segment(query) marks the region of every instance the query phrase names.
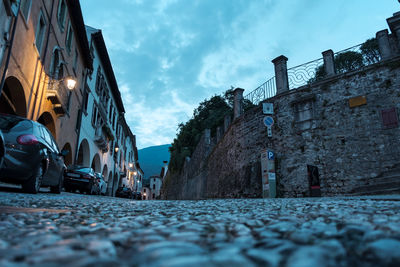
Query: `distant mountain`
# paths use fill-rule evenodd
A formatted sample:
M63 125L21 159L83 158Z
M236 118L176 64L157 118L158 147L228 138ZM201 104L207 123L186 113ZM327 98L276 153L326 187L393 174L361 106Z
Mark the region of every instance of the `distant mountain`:
M168 161L169 163L170 158L170 154L168 149L172 144L165 144L167 145L154 146L145 148L138 150L139 158L139 163L141 167L144 172L144 176L147 178L153 175L159 175L161 171L163 165L163 161Z

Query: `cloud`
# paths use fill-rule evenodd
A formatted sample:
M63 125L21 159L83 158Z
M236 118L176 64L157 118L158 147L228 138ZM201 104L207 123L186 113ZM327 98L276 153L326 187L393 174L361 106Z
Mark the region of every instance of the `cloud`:
M176 134L177 125L181 122L187 120L193 111L194 106L180 98L177 91L164 92L162 95L163 102L160 102L158 106L149 106L144 96L136 96L131 88L126 84L121 84L120 89L126 112L125 116L128 123L131 127L132 133L141 138L137 138L137 144L138 148L142 148L154 145L158 145L171 143Z

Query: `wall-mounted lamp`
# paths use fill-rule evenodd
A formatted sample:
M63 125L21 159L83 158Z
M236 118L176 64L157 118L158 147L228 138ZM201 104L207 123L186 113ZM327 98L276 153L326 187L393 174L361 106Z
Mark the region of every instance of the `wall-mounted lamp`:
M115 152L118 152L119 148L117 145L115 148Z
M136 177L137 173L136 170L135 172L134 170L133 175L135 175Z
M129 163L129 167L132 168L133 167L133 163ZM134 174L135 174L135 173L134 172Z
M71 90L73 90L75 87L77 83L77 81L73 76L69 76L64 79L64 80L66 84L66 87Z

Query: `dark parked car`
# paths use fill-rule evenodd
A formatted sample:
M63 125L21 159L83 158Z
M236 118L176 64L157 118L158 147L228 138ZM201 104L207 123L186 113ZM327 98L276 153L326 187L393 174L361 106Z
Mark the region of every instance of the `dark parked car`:
M130 188L126 187L119 187L116 192L116 195L114 196L124 198L134 199L134 194Z
M21 184L24 192L33 193L37 193L42 185L50 188L52 193L60 193L63 185L64 157L69 151L63 151L60 153L56 143L52 135L45 126L41 124L28 119L12 115L4 114L0 114L0 127L4 140L4 158L3 163L0 169L0 180L7 183Z
M78 189L81 193L85 192L88 194L97 194L99 191L99 189L94 170L92 168L75 165L71 165L67 170L64 175L64 185L65 191L74 192Z

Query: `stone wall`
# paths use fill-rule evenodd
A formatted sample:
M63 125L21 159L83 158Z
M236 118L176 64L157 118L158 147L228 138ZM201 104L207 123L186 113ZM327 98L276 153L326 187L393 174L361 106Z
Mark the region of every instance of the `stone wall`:
M398 127L387 129L383 127L381 111L390 108L400 109L400 58L396 58L366 67L360 70L335 76L312 85L282 93L265 101L274 104L275 116L275 123L272 128L273 138L267 138L267 130L263 123L262 105L257 106L236 119L216 145L206 144L203 137L190 161L185 163L183 174L173 177L173 182L166 186L165 199L175 199L261 197L261 170L260 155L263 150L269 148L275 151L276 157L278 196L287 197L298 197L309 196L309 187L307 175L307 164L317 166L319 170L322 196L328 196L351 193L356 188L400 165L400 131ZM350 108L349 100L360 96L366 99L366 104Z
M383 61L351 72L336 75L333 70L327 72L329 77L317 82L303 86L294 90L288 90L286 64L287 58L281 56L276 59L275 68L281 70L280 79L276 78L278 95L263 102L273 103L275 123L272 128L272 137L267 137L267 129L263 123L262 103L236 118L223 134L216 142L207 143L202 139L190 161L185 164L182 174L171 175L164 186L164 198L171 199L226 198L255 197L262 197L261 152L266 149L272 149L275 153L275 162L278 197L303 197L310 196L310 187L308 179L307 164L318 168L322 196L330 196L357 193L362 186L374 185L374 181L382 181L386 174L390 173L391 182L395 182L397 187L400 180L400 130L398 126L398 112L400 108L400 57L397 49L391 49L395 42L400 43L396 34L388 36L386 31L378 39ZM383 114L390 114L396 123L388 126L384 123ZM400 32L400 12L396 18ZM330 57L333 61L333 52L323 55ZM390 38L391 42L386 42L386 51L384 38ZM393 33L395 28L390 24ZM281 67L277 68L278 62Z

